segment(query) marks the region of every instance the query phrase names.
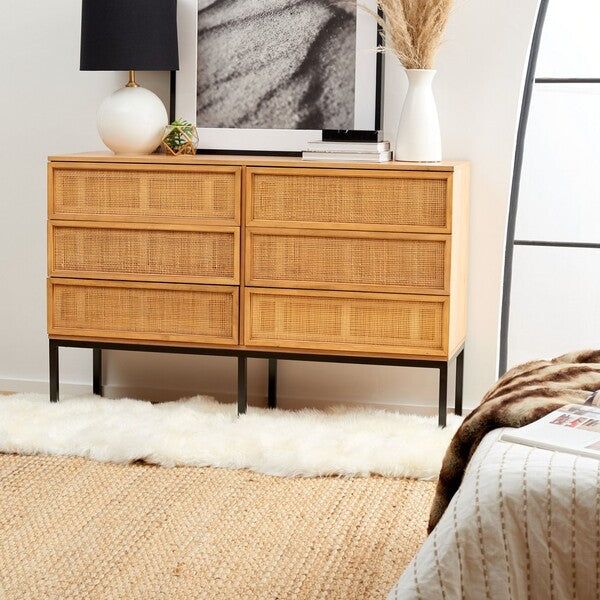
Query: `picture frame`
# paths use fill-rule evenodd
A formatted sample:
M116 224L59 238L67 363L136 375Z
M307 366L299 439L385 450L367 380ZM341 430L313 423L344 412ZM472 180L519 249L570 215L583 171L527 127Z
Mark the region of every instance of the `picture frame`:
M321 129L331 128L330 123L324 122L321 127L308 129L286 128L203 127L197 122L198 72L198 14L199 0L178 0L178 15L180 71L171 73L171 90L170 109L171 119L182 118L198 125L199 153L291 154L298 155L304 150L309 142L321 139ZM355 31L356 37L354 67L354 121L348 129L363 130L381 130L383 89L383 53L375 51L381 44L381 32L375 19L366 11L357 7ZM376 0L367 0L362 4L376 11Z

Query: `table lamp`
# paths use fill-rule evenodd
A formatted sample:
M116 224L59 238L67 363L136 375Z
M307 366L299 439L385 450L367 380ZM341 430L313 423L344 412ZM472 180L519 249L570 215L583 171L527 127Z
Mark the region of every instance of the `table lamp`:
M116 91L103 101L98 112L97 126L102 142L116 154L149 154L159 146L168 120L167 111L161 100L152 92L137 85L135 71L170 71L179 69L177 30L177 9L176 0L82 0L82 13L80 71L129 71L129 81L125 87Z

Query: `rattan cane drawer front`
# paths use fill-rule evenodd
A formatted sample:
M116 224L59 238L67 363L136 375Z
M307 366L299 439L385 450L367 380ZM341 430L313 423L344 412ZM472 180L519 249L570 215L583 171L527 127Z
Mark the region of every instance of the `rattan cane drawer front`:
M104 281L60 279L50 279L49 283L48 312L48 327L50 335L76 336L81 337L202 343L231 345L238 343L238 301L239 292L237 287L139 283L124 283Z
M291 288L325 289L446 294L449 289L450 236L418 234L406 234L334 231L271 229L247 228L246 285Z
M51 221L49 225L49 270L51 276L84 277L125 280L202 283L239 284L239 227L210 227L142 225L104 223Z
M234 225L239 224L241 197L241 167L205 166L184 167L174 165L162 168L158 166L114 165L80 164L75 167L69 164L53 163L50 168L50 218L97 220L107 220L165 222L181 221L207 224Z
M357 352L403 354L414 354L443 356L447 354L447 309L448 301L446 297L397 295L388 294L328 292L247 288L245 300L245 343L249 346L272 347Z
M321 169L247 168L247 196L246 223L250 225L286 227L331 228L390 231L448 233L451 229L449 173L439 173L350 169Z

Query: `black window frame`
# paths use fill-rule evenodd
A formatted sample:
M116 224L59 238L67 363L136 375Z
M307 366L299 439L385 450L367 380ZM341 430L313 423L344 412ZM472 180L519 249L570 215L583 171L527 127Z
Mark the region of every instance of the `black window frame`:
M600 78L589 77L583 78L553 77L535 77L540 46L546 15L550 0L541 0L534 28L525 80L517 134L506 234L505 254L501 313L498 376L502 376L507 371L508 349L508 339L510 319L510 309L512 286L512 276L515 246L575 248L600 249L600 243L590 242L579 242L515 239L517 216L526 136L533 92L536 84L600 84Z

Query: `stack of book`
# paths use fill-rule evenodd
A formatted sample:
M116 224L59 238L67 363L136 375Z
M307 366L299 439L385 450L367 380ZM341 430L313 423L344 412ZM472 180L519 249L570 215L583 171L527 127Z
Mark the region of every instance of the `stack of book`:
M332 141L316 141L309 142L307 150L303 152L302 157L305 160L321 161L356 162L371 162L380 163L392 161L392 155L389 142L383 141L378 142Z

